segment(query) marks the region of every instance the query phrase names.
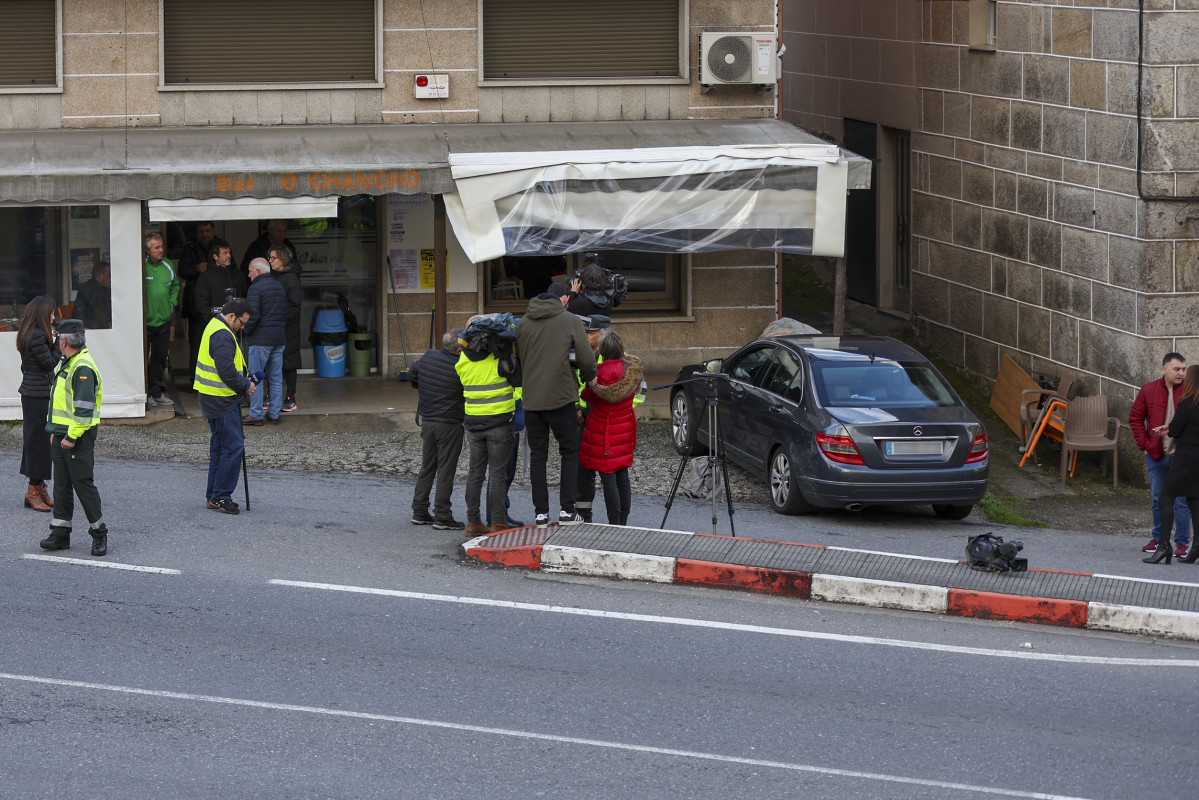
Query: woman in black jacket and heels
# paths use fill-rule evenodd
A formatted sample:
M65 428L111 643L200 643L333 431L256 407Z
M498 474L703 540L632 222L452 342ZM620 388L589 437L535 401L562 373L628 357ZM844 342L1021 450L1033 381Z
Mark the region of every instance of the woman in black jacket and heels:
M46 425L54 371L61 357L52 331L57 319L57 306L53 298L38 295L25 306L15 343L21 356L22 382L18 391L22 399L23 431L23 447L20 471L30 481L24 500L24 507L43 512L50 512L54 504L44 482L51 477L50 437L46 430Z
M1153 430L1160 435L1169 434L1175 441L1175 452L1163 487L1159 506L1162 510L1162 537L1156 550L1144 562L1155 564L1163 560L1170 565L1172 557L1171 543L1175 516L1173 503L1177 497L1185 497L1193 515L1199 515L1199 365L1191 365L1186 371L1183 386L1183 393L1173 417L1169 423ZM1191 543L1186 557L1179 559L1184 563L1193 563L1199 559L1199 545L1194 534L1194 526L1199 523L1193 516ZM1167 502L1171 505L1166 509Z

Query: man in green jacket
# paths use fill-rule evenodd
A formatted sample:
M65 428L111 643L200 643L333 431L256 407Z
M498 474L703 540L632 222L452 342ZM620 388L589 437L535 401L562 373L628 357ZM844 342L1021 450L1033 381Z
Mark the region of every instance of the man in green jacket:
M175 266L164 256L164 240L159 234L151 233L144 240L146 255L144 267L146 287L146 334L148 346L147 407L171 404L164 391L164 375L167 367L170 344L174 337L174 313L178 303L181 286Z

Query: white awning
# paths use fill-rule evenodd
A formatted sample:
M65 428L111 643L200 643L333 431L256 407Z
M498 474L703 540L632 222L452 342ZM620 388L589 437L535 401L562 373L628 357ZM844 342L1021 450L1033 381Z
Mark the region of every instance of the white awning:
M338 197L317 198L313 197L274 197L264 198L243 197L234 199L222 198L185 198L176 200L152 199L147 201L150 222L192 222L216 219L223 220L292 219L337 217L338 213Z
M787 126L776 132L792 131L810 142L747 145L734 140L711 145L527 152L450 152L449 160L457 191L445 195L447 215L467 255L476 263L506 255L557 255L601 248L680 253L749 249L833 256L843 255L846 190L869 184L869 162Z

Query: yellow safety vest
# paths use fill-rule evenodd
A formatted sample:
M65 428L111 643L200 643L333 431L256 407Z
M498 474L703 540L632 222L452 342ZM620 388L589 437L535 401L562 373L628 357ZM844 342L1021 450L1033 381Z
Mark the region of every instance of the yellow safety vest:
M479 361L472 361L463 352L455 366L462 384L465 401L465 413L469 416L485 416L510 414L515 411L516 398L514 388L508 381L499 374L497 359L493 354Z
M226 385L220 376L210 349L211 337L217 332L223 330L228 331L233 335L236 350L235 359L235 368L242 373L246 367L246 360L238 343L236 336L221 317L212 317L204 331L197 356L193 388L199 393L217 396L232 396L238 393Z
M99 423L103 389L100 373L88 349L82 349L66 363L65 369L59 369L52 390L49 421L53 424L68 428L67 437L74 439ZM76 402L74 395L74 380L76 372L81 367L89 367L94 374L96 382L94 402L81 400Z

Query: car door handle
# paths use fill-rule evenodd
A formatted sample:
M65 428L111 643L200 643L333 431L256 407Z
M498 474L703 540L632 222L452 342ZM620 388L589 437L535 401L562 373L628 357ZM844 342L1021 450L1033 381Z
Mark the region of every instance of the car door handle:
M768 412L775 414L783 414L787 411L785 408L777 405L773 405L768 408Z

